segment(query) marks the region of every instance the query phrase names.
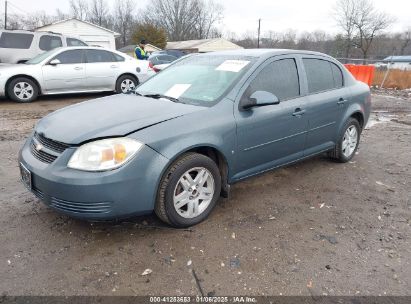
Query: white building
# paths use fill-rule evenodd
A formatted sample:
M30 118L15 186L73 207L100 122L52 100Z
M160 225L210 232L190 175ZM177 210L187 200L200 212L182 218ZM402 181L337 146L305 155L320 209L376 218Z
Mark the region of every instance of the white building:
M79 20L75 18L71 18L40 27L35 30L38 31L48 31L62 34L68 36L78 38L82 40L91 46L99 46L110 49L116 49L115 39L121 36L120 34L100 26L85 21Z
M382 66L384 65L389 67L389 69L390 69L411 70L411 56L389 56L383 60Z

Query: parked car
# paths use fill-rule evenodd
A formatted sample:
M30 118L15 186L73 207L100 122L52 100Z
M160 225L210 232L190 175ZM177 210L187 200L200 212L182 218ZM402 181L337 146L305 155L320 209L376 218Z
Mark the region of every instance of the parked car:
M134 94L121 94L79 104L51 113L40 121L20 152L19 159L22 179L28 188L49 206L70 216L92 220L129 217L154 211L164 221L176 227L185 227L199 223L209 215L221 195L227 196L231 184L252 176L325 152L338 162L349 162L353 157L358 147L361 133L370 115L370 91L367 85L357 81L336 59L320 53L292 50L264 50L260 49L219 52L189 56L177 62L139 86Z
M55 49L37 56L23 64L5 65L0 65L0 96L7 96L16 102L30 102L36 99L38 95L90 92L113 91L124 93L134 89L139 84L155 73L149 66L148 61L138 61L128 55L118 52L95 47L67 47Z
M0 30L0 63L23 63L40 54L58 47L75 46L88 46L85 42L77 38L65 36L57 33L49 32L36 32L20 30Z
M148 59L152 64L154 66L165 64L168 64L178 59L179 58L170 55L158 53L156 53L151 55L150 55Z

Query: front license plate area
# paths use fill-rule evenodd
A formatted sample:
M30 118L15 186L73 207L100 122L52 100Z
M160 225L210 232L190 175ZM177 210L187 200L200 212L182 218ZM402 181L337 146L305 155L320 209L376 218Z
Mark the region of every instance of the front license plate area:
M20 162L20 167L21 179L24 185L30 190L32 190L32 179L31 172L21 163Z

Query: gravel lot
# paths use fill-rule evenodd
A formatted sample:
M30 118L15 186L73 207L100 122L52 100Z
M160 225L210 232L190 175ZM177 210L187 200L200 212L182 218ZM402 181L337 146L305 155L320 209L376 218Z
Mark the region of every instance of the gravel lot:
M205 295L357 295L411 295L411 197L411 99L404 97L374 95L373 120L363 134L359 152L351 163L337 164L322 156L250 179L232 186L231 200L222 199L208 220L192 229L178 230L165 226L153 216L138 218L119 223L91 223L74 220L48 209L24 188L19 179L17 160L18 150L38 119L61 107L98 96L79 96L48 97L27 105L0 100L0 225L0 295L200 295L200 288ZM153 270L151 274L141 275L147 269Z

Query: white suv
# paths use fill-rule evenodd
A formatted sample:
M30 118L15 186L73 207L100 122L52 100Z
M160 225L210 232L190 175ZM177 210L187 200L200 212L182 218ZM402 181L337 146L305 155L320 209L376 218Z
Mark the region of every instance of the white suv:
M75 46L88 46L85 42L79 39L72 37L68 37L57 33L49 32L36 32L20 30L0 30L0 63L23 63L40 54L58 47Z

